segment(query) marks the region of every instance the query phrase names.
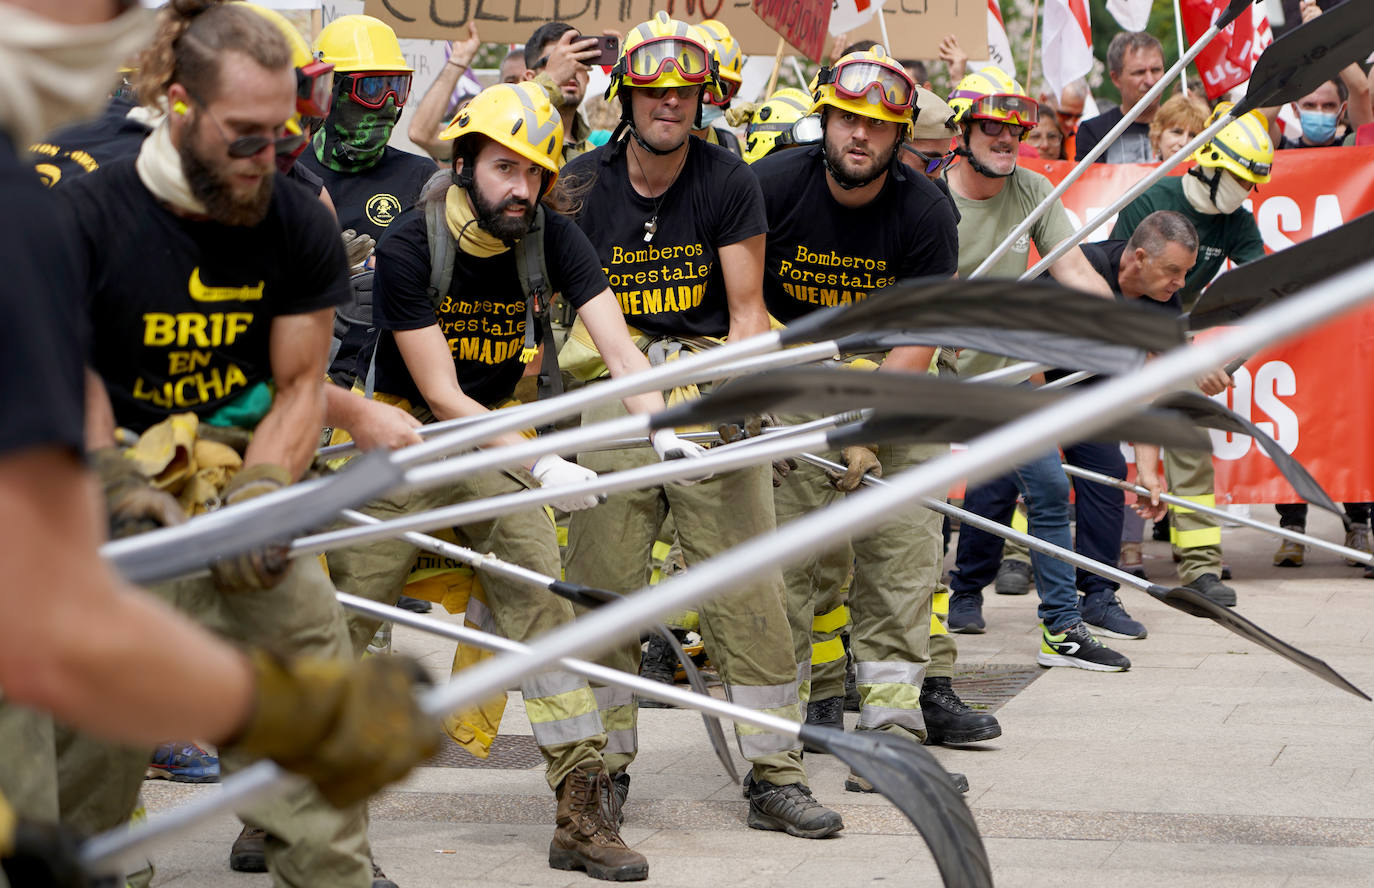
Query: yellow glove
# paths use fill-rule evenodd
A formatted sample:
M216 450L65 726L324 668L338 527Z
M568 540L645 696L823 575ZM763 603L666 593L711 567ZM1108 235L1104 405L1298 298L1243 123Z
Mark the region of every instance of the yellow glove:
M42 888L87 888L89 882L78 862L79 841L76 835L64 827L53 824L39 824L20 821L5 799L0 794L0 870L11 886L38 886Z
M372 657L361 661L308 659L285 660L259 650L250 655L256 675L255 709L238 737L227 744L239 752L267 758L310 779L333 805L341 807L356 803L406 775L413 766L437 753L441 734L437 720L420 710L414 695L416 686L430 684L418 662L402 657Z
M848 470L842 473L835 471L826 471L836 489L845 492L852 492L859 487L865 474L870 474L876 478L882 477L881 465L876 455L876 447L852 445L843 449L843 458Z
M166 492L155 488L119 447L102 448L90 455L92 467L101 480L109 517L110 539L119 539L162 527L178 525L186 520L185 513L176 499Z
M211 564L211 573L218 587L222 590L230 592L272 588L283 579L290 566L290 541L267 544L252 551L221 559ZM283 488L291 484L290 472L282 466L265 463L251 466L239 471L224 489L223 505L233 505Z

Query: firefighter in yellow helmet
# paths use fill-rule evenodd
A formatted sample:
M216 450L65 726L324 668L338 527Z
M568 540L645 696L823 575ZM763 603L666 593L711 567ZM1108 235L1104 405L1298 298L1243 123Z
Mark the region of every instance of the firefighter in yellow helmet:
M812 97L798 88L782 88L754 110L745 132L744 159L751 164L777 150L814 143L822 137L818 117L811 114Z
M648 361L630 339L600 260L576 225L547 204L559 173L563 133L562 120L540 84L525 82L490 86L464 106L440 137L453 142L453 168L437 172L425 188L419 206L402 214L379 246L373 293L373 323L381 332L371 378L376 396L428 421L480 415L507 402L546 333L543 322L550 293L557 291L578 310L581 323L615 375L648 369ZM648 862L619 839L619 795L606 766L607 735L597 714L597 700L583 678L552 671L528 678L522 686L527 715L547 765L547 781L557 796L556 830L548 854L552 868L584 870L595 879L632 880L647 878ZM373 502L362 510L379 518L546 486L558 486L590 480L595 473L552 454L512 471L494 471L431 490L406 493ZM453 529L461 544L556 577L560 572L557 534L548 513L539 508ZM486 604L476 622L515 640L532 639L574 619L567 601L478 569ZM328 558L331 576L340 589L389 604L396 601L419 551L401 540L335 551ZM378 623L354 616L349 621L355 651L361 654ZM542 252L548 280L537 287L519 269L535 251ZM654 392L625 399L626 408L637 413L663 409L662 396ZM668 430L653 437L665 455L695 449ZM577 494L554 504L574 513L597 506L597 497ZM501 439L501 444L521 441L518 433Z
M391 223L418 198L420 189L436 168L432 160L390 146L388 142L410 94L413 71L403 55L395 32L383 22L367 15L343 15L322 29L314 45L320 61L334 65L333 101L323 125L312 136L310 147L298 161L323 179L333 199L342 229L351 229L379 240Z
M692 135L708 90L718 89L716 65L704 31L661 13L630 30L607 93L622 100L623 121L612 141L570 162L562 171L565 181L586 183L577 220L609 274L622 314L642 348L663 360L765 332L770 325L761 295L766 218L757 180L740 157ZM758 465L687 485L674 484L611 495L601 507L572 515L565 563L567 580L627 594L642 586L659 530L671 512L688 568L745 539L773 529L771 468ZM700 624L711 656L734 703L800 722L797 664L789 632L780 572L774 571L701 607ZM824 838L844 828L842 818L813 799L795 740L760 733L737 724L736 739L750 764L748 825L810 838ZM608 688L597 690L603 722L610 736L608 761L625 793L629 787L628 767L637 753L635 695ZM583 464L600 472L640 466L653 458L641 449L584 454ZM637 672L641 650L636 642L611 651L602 661L625 671ZM574 326L560 360L569 371L581 334ZM613 406L584 413L583 423L599 422L618 411ZM586 361L586 379L600 377L594 361ZM695 398L695 388L677 394Z
M979 174L992 178L1010 177L1014 170L1016 151L1011 152L1012 163L990 164L974 156L969 147L971 129L986 122L991 126L1004 125L1014 132L1018 141L1022 141L1038 121L1039 104L1029 97L1017 82L996 66L987 66L964 77L952 92L948 103L955 113L955 121L961 129L962 144L957 150Z
M738 135L724 125L726 121L724 112L728 109L742 82L743 52L725 24L715 19L708 19L696 25L706 36L717 66L719 77L717 90L708 92L706 96L707 106L703 109L701 125L693 130L693 134L713 144L721 145L742 157L743 151Z
M1199 244L1197 262L1188 273L1180 296L1185 309L1191 308L1202 290L1228 259L1238 265L1264 256L1263 241L1252 212L1242 205L1254 188L1269 181L1274 151L1264 116L1253 110L1225 126L1193 155L1196 165L1180 177L1167 177L1154 185L1120 211L1112 232L1112 239L1128 239L1145 217L1158 210L1173 210L1185 216L1197 229ZM1224 583L1220 527L1215 520L1195 511L1170 507L1170 537L1179 561L1178 571L1181 582L1223 606L1235 606L1237 599L1235 589ZM1172 493L1207 506L1215 502L1213 465L1210 452L1167 450L1163 464ZM1223 368L1195 380L1202 393L1215 395L1234 383ZM1209 126L1231 110L1231 103L1219 103L1208 122Z
M832 181L842 190L863 188L883 177L896 163L901 144L906 139L915 116L915 84L899 63L888 55L882 46L873 47L843 55L833 66L821 68L815 80L812 112L820 114L823 129L835 120L843 121L848 132L850 123L862 121L861 130L854 133L864 144L851 143L827 147L827 140L822 141L821 153ZM891 133L895 138L888 140L884 133ZM832 156L833 152L842 150L844 154Z

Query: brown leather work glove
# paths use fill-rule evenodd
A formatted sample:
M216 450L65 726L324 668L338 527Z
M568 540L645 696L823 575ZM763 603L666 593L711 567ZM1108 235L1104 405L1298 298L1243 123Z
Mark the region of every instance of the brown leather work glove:
M412 659L397 656L371 657L361 661L303 658L287 660L260 650L250 654L256 678L254 710L237 737L225 744L236 751L276 761L281 766L309 778L330 802L340 808L360 801L407 774L416 764L436 754L441 734L438 720L422 711L415 697L415 687L430 685L422 668Z
M148 479L141 474L135 464L124 456L122 448L110 447L93 452L90 456L92 468L100 478L108 512L110 539L117 539L183 523L186 519L185 512L173 496L152 486Z
M772 484L775 489L781 487L785 480L791 472L797 468L797 464L794 458L787 457L772 461Z
M220 559L211 564L211 572L216 584L221 590L230 592L269 589L277 585L284 577L290 566L290 541L268 544L251 551ZM226 487L222 499L224 505L229 506L284 488L291 483L290 472L282 466L264 463L244 468L237 473Z
M831 470L827 471L833 486L843 492L852 492L860 486L864 475L869 474L876 478L882 477L881 465L876 455L876 447L852 445L841 451L848 470L842 473Z

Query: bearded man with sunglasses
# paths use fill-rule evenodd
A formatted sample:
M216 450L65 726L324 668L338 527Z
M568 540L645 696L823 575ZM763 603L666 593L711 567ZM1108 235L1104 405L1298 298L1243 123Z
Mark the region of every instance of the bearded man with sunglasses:
M98 459L116 515L132 510L147 524L177 523L188 509L234 504L294 483L311 462L324 416L323 376L334 307L347 296L347 265L334 221L313 194L277 173L276 154L292 145L286 122L297 112L297 87L288 46L272 23L242 6L180 2L164 11L158 36L139 62L138 93L149 104L164 103L171 113L144 142L136 160L112 163L56 192L71 206L74 263L93 339L89 356L87 440ZM214 563L211 578L173 581L153 591L222 634L289 653L315 655L349 667L351 650L344 615L316 558L289 559L284 542ZM335 807L311 789L246 809L246 822L267 831L266 862L278 886L391 886L370 863L364 803ZM225 487L181 503L154 488L114 446L116 425L140 432L187 413L242 442L242 466ZM112 748L77 736L59 745L63 819L87 830L109 829L126 820L134 806L149 750ZM421 759L434 750L434 725L422 742L396 735L390 751ZM370 731L388 703L378 694L362 712ZM226 772L242 766L244 758L226 753L221 760ZM299 731L313 730L303 709ZM313 756L327 749L309 740Z
M393 221L415 204L426 181L436 171L434 160L389 146L388 142L409 96L413 71L404 58L394 31L382 21L368 15L340 16L320 31L314 48L321 61L334 65L334 97L327 116L298 162L323 180L334 202L340 226L379 240Z
M1017 165L1019 143L1037 123L1039 107L1009 75L990 65L963 78L949 97L960 131L958 152L966 161L950 169L947 177L960 217L959 273L967 277L1052 189L1046 177ZM1084 622L1087 616L1097 625L1129 622L1110 585L1094 590L1081 611L1074 567L1064 562L1032 552L1032 566L1040 599L1041 639L1038 663L1114 672L1129 669L1129 659L1100 643ZM1068 513L1069 485L1055 450L1015 468L1008 477L973 486L966 492L965 509L1005 523L1011 518L1002 494L1008 481L1026 498L1030 534L1067 549L1074 548ZM964 525L960 533L956 568L952 573L948 628L956 632L983 633L982 589L992 582L1000 561L1001 540ZM1061 203L1057 202L994 266L987 276L1016 279L1026 271L1031 239L1043 255L1075 232ZM1081 249L1074 248L1050 267L1050 274L1062 284L1112 299L1106 280L1094 271ZM965 348L958 356L959 376L972 377L1013 364L1014 360Z
M959 235L951 204L934 184L904 167L898 158L915 118L916 86L898 62L876 46L847 54L818 75L811 112L820 115L821 143L765 158L754 165L764 194L769 226L764 293L770 313L784 324L824 307L860 301L900 278L952 276L957 264ZM932 597L940 582L942 550L941 517L917 506L892 516L879 530L851 541L856 569L849 590L850 644L861 701L858 730L883 730L920 743L928 737L923 705L939 683L927 683ZM774 492L780 526L857 490L865 474L900 471L948 451L945 445L886 444L875 447L854 446L832 456L848 465L847 473L830 473L805 465L785 473ZM818 585L820 556L785 570L789 613L797 659L809 679L813 624L844 609L839 588ZM890 372L929 372L935 349L908 347L854 361L854 365ZM958 743L1000 736L996 719L969 711L961 724L939 723L940 736L950 733ZM842 729L843 696L810 701L809 719ZM845 785L849 791L873 792L870 783L851 773ZM788 425L816 419L815 414L783 417Z
M660 14L630 31L607 93L622 98L623 119L610 143L568 163L562 175L582 201L576 220L595 248L633 336L652 361L663 362L728 338L735 340L766 332L769 324L761 293L766 220L757 181L739 157L690 134L700 121L704 90L719 90L708 38L699 28ZM688 567L775 526L769 468L761 466L727 473L689 486L678 484L612 495L602 506L572 515L565 565L567 580L627 594L648 584L651 548L670 509ZM703 604L699 619L707 648L734 703L800 722L797 669L784 604L780 571ZM844 828L840 815L821 806L808 790L798 742L735 724L740 751L754 765L746 783L749 827L821 839ZM635 695L610 688L595 689L608 740L604 757L622 801L629 790L628 766L637 752ZM574 326L559 358L565 370L594 379L597 356L581 324ZM584 454L579 462L599 473L647 464L653 457L639 450ZM602 661L623 671L638 672L641 651L637 642L610 652ZM624 413L618 404L586 411L584 425Z

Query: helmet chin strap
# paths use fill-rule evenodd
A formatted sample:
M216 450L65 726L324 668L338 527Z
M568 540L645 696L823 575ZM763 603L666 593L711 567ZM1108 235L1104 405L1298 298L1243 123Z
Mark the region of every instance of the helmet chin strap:
M617 142L622 131L627 129L634 140L642 149L656 156L668 156L679 150L687 143L687 139L670 149L660 150L647 143L638 132L634 122L630 105L631 101L629 94L622 97L622 115L621 122L612 136L611 142ZM704 97L699 95L694 120L694 128L701 128Z
M822 122L823 137L820 143L820 148L824 166L832 180L837 186L846 191L860 189L874 182L894 167L898 160L900 148L903 140L899 138L887 162L877 166L874 173L860 180L842 172L832 161L826 150L825 140L824 116Z
M1201 171L1202 167L1198 166L1189 170L1187 174L1197 178L1209 187L1209 198L1215 206L1219 186L1221 182L1221 167L1213 168L1213 175L1209 180Z

